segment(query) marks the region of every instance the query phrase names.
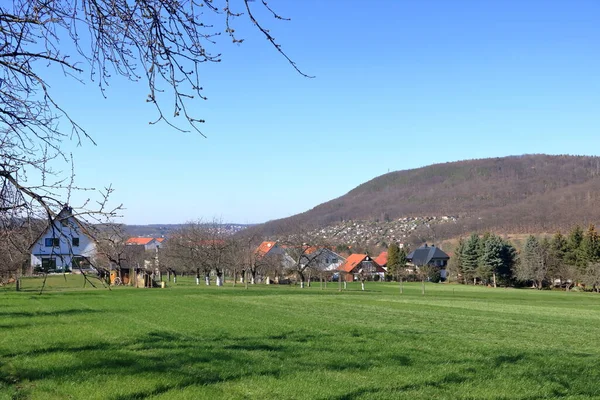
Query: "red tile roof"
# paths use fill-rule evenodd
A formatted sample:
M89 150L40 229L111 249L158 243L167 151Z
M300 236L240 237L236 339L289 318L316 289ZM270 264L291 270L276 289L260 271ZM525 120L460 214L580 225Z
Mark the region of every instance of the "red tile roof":
M367 254L351 254L346 260L339 268L340 271L343 271L348 273L350 272L367 257Z
M276 242L272 241L263 241L258 247L255 251L255 254L260 255L266 255L276 244Z
M156 240L160 243L161 243L166 239L164 238L156 238Z
M381 266L385 266L387 264L388 258L388 252L381 252L378 257L374 259L375 262Z
M358 265L365 260L369 256L366 254L351 254L346 260L337 270L343 271L349 273ZM375 260L371 259L375 265L375 272L386 272Z
M126 244L145 245L146 245L151 242L155 238L139 237L131 237L133 238L129 238L126 242Z

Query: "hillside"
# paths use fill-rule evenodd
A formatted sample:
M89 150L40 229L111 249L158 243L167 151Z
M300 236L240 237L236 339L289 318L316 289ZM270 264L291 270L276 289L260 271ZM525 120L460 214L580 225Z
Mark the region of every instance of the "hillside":
M352 221L388 222L409 217L440 216L456 216L454 223L436 224L433 235L437 239L443 239L474 231L491 230L498 232L545 232L559 229L566 230L576 223L583 224L600 222L600 157L578 156L523 155L500 158L471 160L439 164L416 169L392 172L378 177L360 185L343 196L317 206L309 211L288 218L266 222L250 230L267 235L284 233L300 227L304 229L319 229Z

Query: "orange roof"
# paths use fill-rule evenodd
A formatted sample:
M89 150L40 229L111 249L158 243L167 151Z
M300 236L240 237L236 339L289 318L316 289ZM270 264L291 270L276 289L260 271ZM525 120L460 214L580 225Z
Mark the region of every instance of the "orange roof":
M264 255L268 253L276 244L276 242L272 241L263 241L258 247L255 251L255 254L262 255Z
M340 271L349 272L350 272L367 257L367 254L351 254L346 260L339 268Z
M349 273L358 265L365 260L369 256L366 254L351 254L346 260L337 270L342 271ZM375 260L371 259L375 265L375 272L386 272Z
M156 238L156 240L160 243L161 243L166 239L164 238Z
M306 254L311 254L319 250L316 246L308 246L310 247L305 247L304 252Z
M131 237L133 238L129 238L126 242L126 244L145 245L151 242L155 238L139 237Z
M387 264L388 258L388 252L381 252L379 255L374 261L381 266L383 266Z

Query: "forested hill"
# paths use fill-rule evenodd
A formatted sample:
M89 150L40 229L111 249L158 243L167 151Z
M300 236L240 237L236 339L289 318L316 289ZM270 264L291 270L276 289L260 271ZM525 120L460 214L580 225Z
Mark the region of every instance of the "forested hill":
M459 217L455 223L437 227L437 239L450 237L477 230L492 230L498 232L529 233L565 230L576 224L597 223L600 219L600 157L577 156L524 155L499 158L471 160L439 164L416 169L392 172L378 177L360 185L343 196L317 206L309 211L287 218L268 222L253 228L267 235L286 232L301 226L309 229L320 228L350 220L387 221L405 217L438 216L446 215Z

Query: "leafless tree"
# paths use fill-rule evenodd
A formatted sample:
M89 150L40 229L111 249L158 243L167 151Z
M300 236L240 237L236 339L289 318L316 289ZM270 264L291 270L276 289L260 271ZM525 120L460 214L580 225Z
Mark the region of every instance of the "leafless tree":
M122 224L114 224L104 224L93 228L96 245L96 256L94 262L95 268L103 268L106 270L116 269L119 280L124 283L125 277L127 277L130 284L134 283L137 275L133 272L144 269L147 260L151 257L143 246L126 244L127 239L127 235Z
M295 70L305 76L278 43L258 16L266 13L276 20L287 20L269 6L266 1L240 0L207 0L189 1L167 0L6 0L0 4L0 213L5 220L38 218L50 221L63 205L71 202L71 193L79 188L74 183L73 157L64 151L66 141L95 143L75 117L56 100L56 89L50 86L47 75L57 70L75 81L96 83L104 96L113 75L146 84L148 91L146 101L156 107L157 117L152 124L162 121L179 130L200 130L199 125L204 121L190 111L192 102L205 99L200 77L202 64L222 61L217 48L219 35L239 44L244 41L235 29L243 23L252 25ZM113 217L117 215L119 206L109 208L107 200L113 188L101 189L100 199L76 207L77 218L98 215ZM166 109L164 104L171 104L173 109Z
M286 253L288 257L287 264L288 268L297 276L300 281L300 287L304 288L307 277L310 286L310 276L314 273L320 274L324 265L322 262L321 257L327 250L330 246L315 235L311 235L305 231L299 230L296 234L290 235L285 239L279 242L285 246Z
M233 244L221 221L214 220L208 224L200 220L193 222L189 222L172 234L168 240L165 249L165 253L171 263L177 264L179 272L196 272L196 283L199 284L200 275L203 274L206 285L210 285L210 273L215 272L217 286L222 286L224 282L223 269L231 264L231 257L230 253L233 249Z

